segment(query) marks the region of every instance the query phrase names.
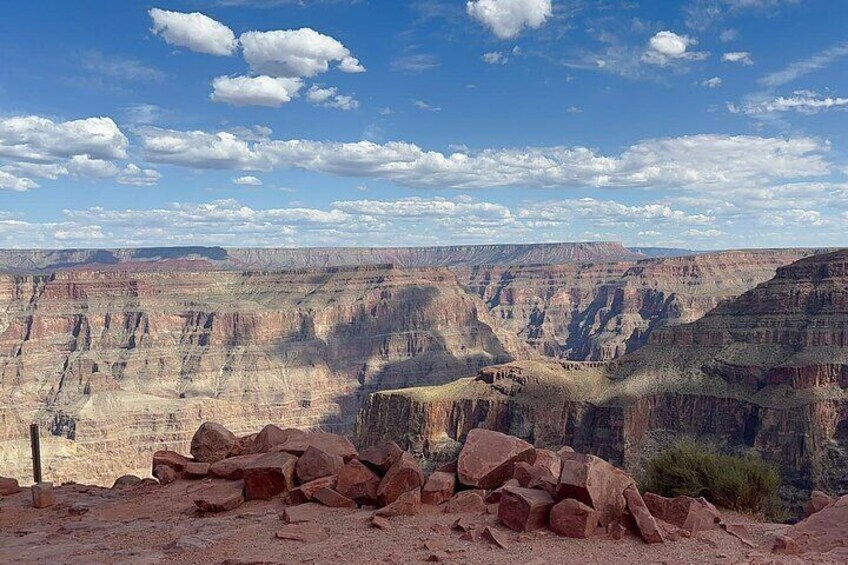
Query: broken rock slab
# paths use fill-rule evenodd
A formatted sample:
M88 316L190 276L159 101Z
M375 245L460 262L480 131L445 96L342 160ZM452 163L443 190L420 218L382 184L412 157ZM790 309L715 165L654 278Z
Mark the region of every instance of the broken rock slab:
M272 452L262 456L254 462L244 468L245 496L246 500L265 499L270 499L295 487L295 470L297 458L287 453L281 452Z
M600 520L600 513L579 501L574 499L566 499L554 505L551 510L549 520L551 530L561 536L580 539L590 538L595 532Z
M228 457L235 444L237 439L235 435L223 426L217 423L211 422L204 422L195 433L191 441L191 447L190 452L196 461L207 463L213 463L219 461Z
M457 462L457 471L459 482L467 486L489 490L497 488L514 475L514 464L523 461L533 463L536 455L535 450L531 444L518 438L497 432L480 428L476 428L468 432Z
M244 481L225 481L223 482L218 482L202 490L195 495L193 502L201 511L213 513L224 512L232 510L242 505L245 501L244 494Z
M392 503L400 497L403 493L418 489L425 484L425 477L418 464L410 454L404 452L389 469L383 478L378 488L377 495L378 504L384 506Z
M664 543L665 539L656 521L650 512L641 495L637 487L633 483L625 489L624 494L628 510L633 519L642 538L645 542L650 544L657 543Z
M510 529L521 532L527 532L536 530L546 526L549 520L549 513L554 503L553 498L544 491L519 487L504 487L499 505L498 518L501 523Z

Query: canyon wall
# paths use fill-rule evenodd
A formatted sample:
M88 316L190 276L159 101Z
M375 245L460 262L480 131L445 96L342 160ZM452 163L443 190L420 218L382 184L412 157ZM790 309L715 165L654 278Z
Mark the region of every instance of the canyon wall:
M435 461L450 458L457 444L471 428L482 426L526 438L542 446L568 444L579 450L595 453L632 468L657 449L683 437L699 437L731 450L754 450L781 467L786 483L801 488L816 486L839 492L848 488L848 367L848 250L809 258L779 269L773 279L731 301L726 302L695 322L657 329L646 346L611 362L524 360L482 369L476 378L461 379L441 386L375 393L366 402L356 424L358 437L363 444L391 438Z

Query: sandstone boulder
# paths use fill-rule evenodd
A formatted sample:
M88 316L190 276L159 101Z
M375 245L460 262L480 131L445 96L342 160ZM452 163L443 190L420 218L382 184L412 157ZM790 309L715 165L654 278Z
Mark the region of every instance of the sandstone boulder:
M651 514L635 484L631 484L625 489L624 494L628 511L634 520L637 528L643 540L649 544L658 543L662 543L665 541L662 533L655 519Z
M419 466L412 456L404 452L389 469L381 481L377 493L377 498L379 506L384 506L392 503L402 494L419 488L425 484L425 477Z
M370 469L358 460L354 459L343 466L338 473L338 478L336 489L339 493L361 504L376 504L377 500L377 494L380 483L380 478Z
M502 495L503 489L510 486L521 486L518 481L514 478L513 478L506 481L503 486L488 492L485 498L486 502L490 504L496 504L500 502Z
M0 496L15 494L21 491L18 481L16 479L10 478L0 477Z
M800 553L815 552L824 554L833 550L844 551L848 537L848 495L840 497L824 508L792 526L785 534L787 536L796 542Z
M234 457L252 453L253 445L258 434L253 433L246 436L238 437L237 438L228 456L229 457Z
M313 495L313 499L327 507L338 508L356 508L357 504L353 500L342 495L332 488L326 487L319 490Z
M134 475L124 475L115 480L113 484L112 489L118 490L132 487L140 485L142 483L142 479Z
M152 461L152 470L161 465L170 467L180 477L185 469L185 465L191 461L191 460L178 453L172 451L164 450L154 453Z
M455 473L436 471L429 476L422 490L422 501L424 504L437 505L447 501L454 495L456 484L456 477Z
M158 480L161 485L167 485L179 479L178 473L170 466L163 464L161 464L154 467L152 474Z
M395 442L390 441L385 443L367 448L359 455L360 461L382 475L386 473L393 464L402 456L404 452Z
M223 482L218 482L202 490L195 495L193 502L201 511L214 513L230 511L244 503L244 481L225 481Z
M311 444L304 453L299 458L296 465L296 472L298 480L303 483L327 476L336 475L344 464L344 462L341 456L333 453L329 453Z
M337 484L337 478L334 474L330 476L319 478L292 489L287 492L287 502L292 505L298 505L313 501L317 492L325 488L335 488Z
M624 490L634 482L632 478L606 461L591 455L575 453L564 453L562 459L562 468L556 493L557 500L572 498L584 503L601 513L601 524L605 526L618 520L625 511L626 505Z
M311 446L319 449L326 453L341 456L344 462L349 461L357 456L357 450L349 440L343 436L326 432L309 432L301 435L295 435L283 443L272 448L272 451L278 451L290 453L299 457L305 453Z
M214 463L209 467L209 474L213 477L230 480L240 480L244 478L244 468L257 461L263 454L249 454L238 456L230 457Z
M599 523L600 513L583 503L574 499L566 499L552 506L549 518L550 529L559 535L572 538L583 539L591 537L594 533Z
M513 477L515 463L522 461L532 463L535 458L535 451L532 445L523 440L497 432L480 428L475 428L468 433L465 443L460 453L457 464L458 481L463 485L490 490L499 487L507 480Z
M701 531L715 529L722 518L717 510L705 500L683 496L679 496L672 499L660 496L653 493L644 493L643 499L649 510L654 517L678 527L690 534L694 534Z
M419 488L402 493L390 504L376 511L376 515L382 517L410 516L418 514L420 511L421 500L420 496L421 492Z
M282 452L263 454L254 462L246 466L243 471L245 486L245 496L246 500L263 499L269 499L287 491L295 486L295 470L297 458L287 453Z
M191 441L191 447L190 451L195 460L200 462L213 463L228 457L236 442L236 436L222 425L212 422L205 422L198 428Z
M268 424L256 436L248 452L253 454L262 453L267 453L277 446L281 445L296 437L307 435L304 431L292 428L282 429L272 424Z
M504 487L497 516L499 521L508 528L521 532L528 532L547 526L549 519L549 513L554 503L553 498L544 491L519 487Z
M190 462L185 465L184 474L185 478L192 479L198 479L205 478L210 472L210 463L194 462Z
M447 503L444 508L444 512L449 513L483 513L486 509L486 502L479 492L472 491L461 491L453 496Z
M804 507L804 514L805 518L810 516L823 509L833 502L833 498L821 491L813 490L809 500Z
M532 466L543 471L543 476L558 480L561 473L562 461L561 455L552 451L545 449L536 449L535 452L536 456Z

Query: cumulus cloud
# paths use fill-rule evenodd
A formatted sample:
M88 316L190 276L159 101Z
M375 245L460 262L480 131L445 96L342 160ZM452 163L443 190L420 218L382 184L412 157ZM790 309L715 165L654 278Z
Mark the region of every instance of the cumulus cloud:
M0 169L0 189L16 191L24 191L35 188L39 186L36 182L28 178L19 177Z
M186 48L196 52L221 56L228 56L233 54L237 48L238 43L232 30L225 25L201 13L184 13L152 8L149 13L153 23L151 32L162 37L168 44Z
M265 32L253 31L244 33L240 37L244 58L254 72L279 77L311 77L329 70L330 63L338 61L338 70L349 73L365 72L365 68L359 62L342 43L335 39L309 28L302 28L295 30L278 30Z
M790 96L780 96L775 98L763 100L751 100L741 105L728 104L728 109L733 113L745 114L753 116L783 112L793 112L810 115L828 110L848 107L848 98L823 96L817 92L808 90L797 90Z
M482 59L485 63L490 64L505 64L509 61L508 57L501 52L487 52L482 55Z
M138 186L150 186L154 185L160 180L162 175L154 169L150 168L143 169L135 164L131 163L117 173L116 179L119 184Z
M333 87L324 88L313 84L306 93L306 99L312 104L318 106L329 107L344 110L353 110L359 107L359 102L350 95L343 95L339 94L337 88Z
M466 10L468 15L490 29L497 38L506 39L516 37L525 28L538 29L552 16L552 0L469 0L466 5Z
M260 186L264 183L260 179L255 176L243 176L233 179L233 183L237 185L248 186Z
M138 132L147 161L197 168L251 170L300 169L346 176L382 179L413 187L461 189L516 186L527 187L696 187L700 188L766 184L775 179L799 179L829 174L833 167L827 158L829 144L813 138L773 138L750 136L703 135L646 140L633 145L617 155L605 155L586 147L543 147L488 149L471 153L460 152L448 154L426 150L414 144L403 142L378 143L363 141L349 143L302 140L249 140L229 132L180 131L142 126Z
M746 65L753 65L753 61L751 57L749 52L739 51L741 52L727 52L723 54L721 59L725 62L731 62L738 63Z
M688 51L689 47L697 45L697 40L685 35L680 35L667 30L658 32L649 40L647 49L642 56L642 60L647 63L662 66L667 65L675 61L691 61L702 60L708 57L708 53L704 52L698 52Z
M298 78L278 78L262 75L261 76L251 77L244 76L232 77L223 76L215 78L212 83L213 91L210 95L211 100L238 106L255 106L278 107L298 96L300 90L303 86L302 80Z
M721 78L716 76L711 78L702 80L699 85L709 88L718 88L722 86L723 82Z

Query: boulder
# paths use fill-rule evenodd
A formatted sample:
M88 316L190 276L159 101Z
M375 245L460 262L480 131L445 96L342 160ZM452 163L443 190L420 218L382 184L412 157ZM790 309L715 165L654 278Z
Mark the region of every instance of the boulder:
M198 492L195 496L193 502L201 511L214 513L230 511L244 503L244 481L224 481L218 482Z
M304 504L313 500L317 492L325 488L335 488L337 484L337 478L334 474L327 477L323 477L303 484L287 492L287 503L294 505Z
M544 449L535 449L536 457L533 466L543 471L543 476L558 480L561 472L562 463L562 459L561 455L552 451Z
M799 544L791 537L784 535L778 535L775 540L772 550L773 552L788 555L801 555L801 550Z
M355 501L360 504L376 504L377 498L377 493L380 483L380 478L370 469L358 460L354 459L345 464L339 471L337 484L335 488L341 494Z
M549 518L550 529L559 535L572 538L583 539L591 537L594 533L599 523L600 513L587 505L575 499L566 499L552 506Z
M704 499L696 499L691 497L681 496L670 498L663 497L653 493L644 493L643 499L651 514L656 518L678 527L687 532L691 535L701 531L715 529L722 518L717 510Z
M209 469L209 474L213 477L230 480L240 480L244 478L244 468L257 461L263 454L249 454L237 456L227 458L212 464Z
M504 487L498 511L498 519L505 526L518 532L527 532L542 528L548 524L549 513L554 503L553 498L544 491L519 487Z
M170 466L162 464L154 467L152 474L159 481L160 485L167 485L179 479L178 473Z
M234 457L249 454L252 452L253 445L258 434L254 433L246 436L238 437L237 438L228 456L229 457Z
M344 462L349 461L357 456L357 450L347 438L336 434L325 432L309 432L299 435L295 435L283 443L272 448L272 451L278 451L290 453L299 457L305 453L309 447L315 447L329 454L341 456Z
M313 494L313 500L322 504L325 506L335 508L356 508L357 504L353 500L342 495L332 488L324 487Z
M444 512L449 513L482 513L486 511L486 502L479 492L472 491L461 491L453 496L447 503L444 508Z
M0 496L4 496L19 493L21 490L18 482L16 479L10 478L0 477Z
M845 552L846 541L848 534L848 494L840 497L824 508L792 526L785 534L797 543L798 551L802 553L813 552L824 554L833 551L834 553Z
M823 509L833 502L833 498L821 491L813 490L809 500L804 507L804 514L805 518L810 516Z
M320 478L337 474L344 464L344 462L341 456L333 453L329 453L315 446L309 446L305 452L299 458L296 465L296 471L297 477L301 484Z
M402 456L404 452L395 442L391 441L367 448L359 455L360 461L380 474L385 474L394 463Z
M635 484L631 484L626 488L624 492L627 508L635 522L637 528L643 540L649 544L658 543L664 543L665 539L655 519L651 514Z
M424 475L417 463L412 456L404 452L389 469L381 481L377 493L377 501L380 506L384 506L392 503L402 494L420 488L425 482Z
M370 526L386 531L391 529L391 524L386 518L379 516L375 515L371 517Z
M119 489L128 488L140 485L142 483L142 479L140 477L133 475L124 475L115 480L113 484L112 489L121 490Z
M254 462L246 466L243 471L245 484L245 496L246 500L263 499L270 499L295 487L295 470L297 458L287 453L282 452L272 453L263 455Z
M420 513L421 500L420 495L421 494L420 487L416 489L402 493L399 497L390 504L376 511L375 515L386 518L400 516L411 516Z
M591 455L575 453L564 453L562 457L562 468L555 496L558 500L573 498L601 512L601 524L605 526L619 520L626 508L624 490L634 482L631 477L604 460Z
M455 473L440 471L436 471L429 476L422 490L422 501L424 504L437 505L447 501L454 495L456 484L456 477Z
M499 487L507 480L513 477L515 463L523 461L531 463L535 460L535 450L532 445L523 440L497 432L480 428L476 428L468 432L465 443L460 453L457 464L458 479L461 484L472 487L490 490Z
M274 425L270 424L264 427L255 437L249 450L250 454L267 453L277 446L281 445L293 438L306 435L304 431L292 428L282 429Z
M488 492L485 498L486 502L491 504L495 504L499 503L502 496L503 487L504 488L511 486L521 486L517 480L513 478L505 482L503 486Z
M198 428L191 441L191 447L190 452L196 461L208 463L213 463L228 457L236 442L236 436L222 425L212 422L205 422Z
M185 478L192 479L198 479L207 477L210 470L210 463L194 462L190 462L185 465L184 474Z
M162 465L167 466L174 470L178 476L181 476L184 470L186 464L190 462L191 460L176 452L165 450L154 452L152 463L152 469Z

